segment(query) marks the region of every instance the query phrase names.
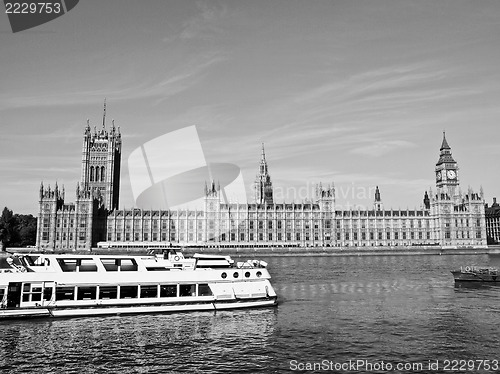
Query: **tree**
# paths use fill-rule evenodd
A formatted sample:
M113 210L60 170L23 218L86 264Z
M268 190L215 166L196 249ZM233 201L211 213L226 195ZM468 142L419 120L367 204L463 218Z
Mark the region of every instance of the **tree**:
M11 245L15 247L25 247L29 245L36 245L37 218L31 215L25 215L15 214L14 217L15 225L14 232L14 236L11 241Z
M16 247L23 247L36 244L37 218L31 215L13 214L13 212L6 207L5 207L0 218L0 250L5 251L7 246Z
M2 210L2 214L0 217L0 246L2 251L6 251L6 246L10 244L12 238L14 227L14 221L13 212L6 207Z

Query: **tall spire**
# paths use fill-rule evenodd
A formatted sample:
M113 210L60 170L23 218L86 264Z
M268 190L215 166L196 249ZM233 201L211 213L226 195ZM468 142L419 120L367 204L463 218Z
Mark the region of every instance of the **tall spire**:
M440 149L441 151L445 149L450 149L452 148L448 145L445 134L445 131L443 131L443 139L442 144Z
M105 97L104 102L103 118L103 129L105 128L105 124L106 110L106 99Z
M261 157L260 166L260 175L267 175L268 173L268 169L266 160L265 156L264 143L262 143Z
M271 178L268 172L268 167L265 156L264 143L262 143L261 157L259 169L259 174L257 174L255 185L255 199L256 203L261 204L267 203L268 204L273 204L273 192Z
M454 163L455 161L452 156L451 152L451 148L448 143L446 139L445 133L443 130L443 139L442 144L440 150L440 157L436 165L439 165L445 163Z

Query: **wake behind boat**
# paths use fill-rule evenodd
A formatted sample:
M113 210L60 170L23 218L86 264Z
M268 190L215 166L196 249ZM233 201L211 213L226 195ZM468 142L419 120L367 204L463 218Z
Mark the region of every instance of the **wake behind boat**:
M497 268L487 267L470 266L466 266L456 270L451 271L455 279L455 282L500 282L500 273Z
M194 254L192 258L185 258L181 252L170 249L167 253L146 255L128 255L16 254L6 260L11 268L0 270L0 318L45 317L65 317L74 316L169 312L203 310L214 310L274 306L277 302L277 296L270 282L271 277L264 261L255 260L236 263L228 256Z

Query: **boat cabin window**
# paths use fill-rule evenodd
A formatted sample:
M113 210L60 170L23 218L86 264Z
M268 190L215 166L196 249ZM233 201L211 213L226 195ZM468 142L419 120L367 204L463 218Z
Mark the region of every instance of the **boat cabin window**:
M122 258L121 263L120 271L137 271L138 268L135 259L123 259Z
M81 259L79 265L79 270L77 271L84 272L97 272L97 266L94 261L93 259Z
M58 258L57 260L63 272L97 272L97 267L93 259L81 258L66 259L64 258Z
M56 289L56 299L57 301L68 300L74 300L75 294L75 287L71 287L57 286Z
M57 259L58 262L63 272L75 272L76 270L76 264L77 260L75 259Z
M83 287L77 287L77 300L91 300L96 299L96 286L87 286Z
M138 294L138 286L120 286L120 299L131 298L137 298Z
M140 297L143 298L156 298L158 293L158 289L157 285L141 285L140 288Z
M52 299L53 289L53 287L48 287L46 286L43 291L43 300L48 301Z
M199 284L198 287L198 296L212 296L213 294L208 284Z
M177 285L160 285L160 297L177 297Z
M99 299L117 299L117 286L100 286L99 289Z
M41 301L42 297L42 284L34 283L33 284L29 283L24 283L23 288L23 292L22 301L25 302L36 302Z
M37 256L28 256L27 255L19 257L19 262L24 266L34 266L35 264L35 260L39 257Z
M171 270L165 267L146 267L147 271L168 271Z
M5 294L5 288L0 288L0 303L3 298Z
M186 296L196 296L196 285L194 284L181 284L179 288L179 296L183 297Z
M51 259L40 256L24 256L26 260L27 263L31 266L49 266L50 264L50 260Z
M137 271L138 267L135 259L108 258L102 258L101 261L106 271Z
M119 263L120 263L119 260L115 259L101 259L101 263L102 263L106 271L118 271Z

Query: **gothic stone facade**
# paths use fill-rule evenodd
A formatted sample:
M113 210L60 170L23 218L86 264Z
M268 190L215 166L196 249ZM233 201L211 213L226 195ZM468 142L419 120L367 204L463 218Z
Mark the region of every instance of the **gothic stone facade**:
M500 243L500 204L498 204L496 199L494 196L493 200L493 204L489 207L487 203L485 207L486 224L487 238L488 244L495 244L495 245Z
M56 183L54 190L41 184L39 195L39 217L37 225L37 248L42 249L72 250L91 249L98 241L106 240L106 220L109 213L118 208L121 155L121 135L119 129L115 129L114 122L108 132L105 126L105 115L104 113L102 130L91 132L88 121L84 132L82 152L81 180L76 187L76 199L74 203L64 203L65 191L59 189Z
M124 243L138 243L161 242L179 245L227 247L282 246L298 246L353 247L430 245L460 247L486 247L486 229L483 193L476 193L470 189L464 194L459 187L458 166L452 156L450 148L444 135L436 170L436 187L425 192L422 208L410 210L384 209L379 188L375 193L373 209L361 210L337 210L335 204L335 188L332 184L316 186L314 201L302 203L277 203L273 202L272 185L263 148L259 172L255 181L256 202L252 204L233 204L224 202L219 189L214 182L205 187L204 209L195 210L162 210L118 209L119 177L121 154L121 134L113 126L108 132L105 128L103 119L103 129L92 133L88 124L85 130L82 157L82 178L76 189L75 203L64 203L64 193L57 186L53 189L40 187L40 206L36 247L43 250L72 250L91 249L100 241Z

